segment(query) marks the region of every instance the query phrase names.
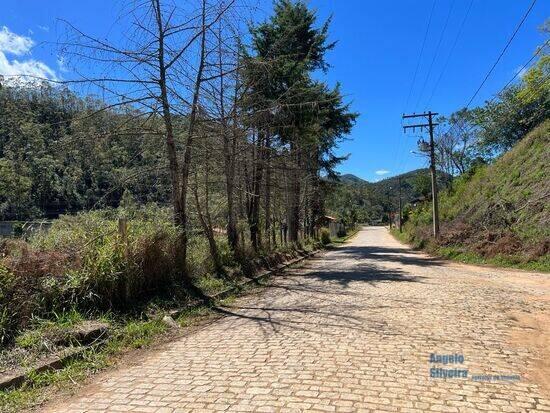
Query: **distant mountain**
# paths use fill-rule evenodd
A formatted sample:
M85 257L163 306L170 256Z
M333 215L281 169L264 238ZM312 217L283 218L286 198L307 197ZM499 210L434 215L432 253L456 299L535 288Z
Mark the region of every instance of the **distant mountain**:
M399 180L401 180L402 192L411 192L413 186L419 187L419 185L414 183L421 177L425 179L431 174L428 168L421 168L401 174L393 176L374 182L370 182L351 174L344 174L339 176L339 183L347 185L352 185L367 186L378 192L386 192L390 191L390 188L397 190L399 186ZM446 187L450 179L442 172L438 172L438 181L441 187ZM418 196L422 194L415 193L414 196Z
M328 180L329 187L327 193L326 204L327 212L342 219L352 215L361 222L374 222L381 219L387 219L387 212L396 210L399 200L399 193L401 193L401 200L403 206L421 199L429 198L431 193L431 184L429 168L421 168L374 182L369 182L351 174L340 175L338 181ZM438 184L441 189L447 186L449 181L449 176L438 172ZM401 191L399 191L399 180L401 184Z
M344 175L339 175L339 180L341 183L348 184L365 184L369 182L352 174L342 174Z

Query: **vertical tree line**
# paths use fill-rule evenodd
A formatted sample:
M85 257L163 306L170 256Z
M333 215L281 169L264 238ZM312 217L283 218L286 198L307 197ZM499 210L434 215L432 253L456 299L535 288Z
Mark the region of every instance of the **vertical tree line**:
M198 233L207 238L211 256L216 268L223 273L221 242L223 237L236 261L245 261L250 252L269 251L284 243L298 243L317 236L319 218L323 215L323 175L334 175L334 167L343 159L333 153L338 143L352 129L356 116L344 101L339 85L330 87L316 76L329 70L325 54L336 45L328 41L329 21L319 25L315 13L301 1L281 0L275 1L273 14L268 20L250 27L245 22L245 4L235 0L200 0L189 2L150 0L132 3L119 22L126 29L123 44L88 35L67 22L67 37L61 44L66 56L82 77L63 83L75 89L82 87L99 98L86 97L67 91L68 99L57 96L62 86L50 87L55 110L67 116L55 122L62 127L65 147L73 145L94 155L116 149L121 156L120 164L91 165L93 181L66 173L72 167L80 170L87 160L71 157L50 141L53 135L42 130L42 139L59 165L52 169L65 187L73 179L83 199L99 174L105 172L108 184L97 192L93 205L83 202L74 209L106 205L116 206L125 190L138 191L138 199L171 202L174 224L179 228L178 258L184 269L188 262L187 251L191 236ZM4 161L11 154L2 152L0 163L4 175L0 180L15 182L18 178L22 187L33 186L24 170ZM29 84L18 86L6 83L2 92L3 106L14 105L11 96L29 88ZM9 147L13 138L2 132L2 148ZM121 179L120 172L131 161L134 168ZM36 204L31 216L40 216L40 207ZM19 194L9 202L21 202ZM37 110L35 106L29 105L29 111Z

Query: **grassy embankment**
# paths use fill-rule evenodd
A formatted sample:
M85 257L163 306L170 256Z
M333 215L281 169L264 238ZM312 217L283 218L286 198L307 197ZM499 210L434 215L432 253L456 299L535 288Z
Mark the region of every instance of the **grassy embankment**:
M550 162L550 121L547 121L531 132L511 150L503 155L490 165L482 166L455 179L450 189L440 193L441 239L436 243L431 236L431 203L426 203L411 211L401 233L392 231L397 238L406 243L439 256L467 263L484 264L550 272Z
M92 346L79 357L68 361L61 370L32 374L22 388L0 391L0 412L13 412L37 404L59 388L65 388L116 362L121 354L170 337L174 334L162 320L163 315L175 308L188 308L175 320L182 328L216 315L213 308L199 300L182 282L176 256L177 235L168 210L152 206L133 211L115 210L87 212L58 219L49 231L27 241L6 239L0 246L0 375L16 367L30 368L34 362L59 351L70 349L73 344L58 345L59 340L86 320L102 321L110 326L110 333L101 346ZM203 236L195 236L190 242L188 254L189 265L187 272L194 285L210 296L234 286L236 295L251 287L240 287L245 275L230 253L223 235L218 240L222 259L227 272L222 276L215 273L206 241ZM257 255L247 247L247 259L259 269L263 262L277 262L294 255L297 248L308 251L320 245L312 241L299 246L283 245ZM118 217L121 213L128 218L127 240L122 240L118 228Z

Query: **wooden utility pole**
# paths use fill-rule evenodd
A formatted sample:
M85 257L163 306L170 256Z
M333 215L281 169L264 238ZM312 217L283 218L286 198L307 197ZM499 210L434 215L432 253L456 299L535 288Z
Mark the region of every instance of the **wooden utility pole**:
M398 223L399 227L399 231L401 234L402 230L402 201L401 182L401 176L398 176L399 194L399 199L398 203L399 211Z
M388 211L389 227L390 231L392 228L392 205L390 196L392 188L390 185L388 193Z
M411 118L424 117L428 119L428 123L408 125L403 126L404 130L411 129L419 128L423 131L423 128L428 128L430 137L429 147L430 159L430 166L432 190L433 234L435 238L439 238L439 223L438 200L438 195L436 173L434 139L434 127L438 124L433 122L433 117L438 114L430 111L426 113L403 115L403 119Z

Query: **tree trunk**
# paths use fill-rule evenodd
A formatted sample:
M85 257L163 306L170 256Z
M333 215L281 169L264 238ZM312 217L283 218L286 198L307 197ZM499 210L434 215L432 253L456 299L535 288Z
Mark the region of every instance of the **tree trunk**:
M271 155L270 151L271 139L269 132L266 137L265 148L265 155L264 157L266 165L265 194L265 227L266 241L269 248L271 246L270 237L271 228L272 224L271 215L271 172L270 161Z
M221 119L222 132L224 156L224 169L226 181L226 196L228 213L227 220L227 235L228 243L237 261L242 261L242 252L239 243L239 234L237 228L237 222L235 206L235 185L236 147L239 135L238 126L238 101L239 79L239 62L237 57L237 77L233 99L232 118L231 133L229 130L228 119L226 118L225 101L224 63L222 57L223 53L222 46L223 42L220 28L218 39L218 61L220 77L220 96L219 103Z
M164 28L161 11L160 0L154 0L155 14L157 24L159 45L158 50L159 78L160 98L162 107L163 119L166 131L166 140L167 154L169 161L170 176L172 189L172 199L174 223L178 228L180 232L176 249L176 266L182 273L183 281L186 286L190 287L191 283L187 276L186 265L186 239L184 235L185 229L185 213L184 208L181 203L181 182L179 174L179 168L175 144L170 104L168 97L166 78L165 50L164 45Z
M252 170L251 185L251 189L249 197L249 205L248 218L251 243L255 251L259 250L261 245L259 221L260 215L260 204L261 188L263 172L263 143L265 140L265 132L259 131L257 139L255 152L256 154L253 160L254 164Z
M201 35L199 64L194 87L191 111L189 118L189 122L185 147L184 151L181 178L180 204L182 221L181 251L185 264L187 261L188 227L187 206L187 198L189 177L191 161L191 156L198 110L200 90L205 62L206 46L206 0L202 0L201 31Z
M291 145L291 153L294 163L291 167L290 186L290 194L288 217L288 237L289 241L294 243L299 241L299 231L300 209L300 185L299 162L299 155L294 142Z
M204 208L205 212L203 214L198 191L198 176L195 174L195 184L193 187L194 198L198 216L205 235L209 244L210 255L211 255L214 265L215 271L219 274L225 275L225 272L221 260L218 247L215 240L209 210L208 172L205 176L205 203Z

